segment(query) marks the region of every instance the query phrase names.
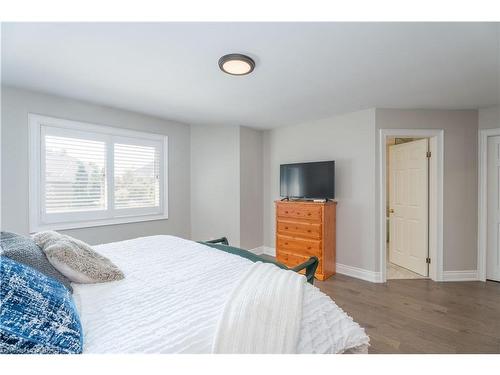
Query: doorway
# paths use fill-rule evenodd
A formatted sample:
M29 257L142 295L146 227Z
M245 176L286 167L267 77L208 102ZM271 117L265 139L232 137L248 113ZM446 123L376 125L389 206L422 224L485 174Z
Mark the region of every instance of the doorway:
M386 143L386 158L387 171L386 175L387 239L386 274L388 279L419 279L428 277L429 243L429 163L431 154L429 148L429 138L395 137L388 137Z
M379 226L380 281L384 282L389 278L429 278L435 281L443 281L443 197L444 163L444 131L440 129L380 129L378 148L379 156L379 204L378 208ZM391 157L395 168L391 169ZM393 192L391 198L391 183Z
M490 280L500 282L500 129L495 129L481 130L479 140L479 225L478 232L479 236L478 251L478 278L483 281Z
M486 279L500 282L500 193L500 136L488 137L487 150L487 198L489 203L487 207L487 234Z

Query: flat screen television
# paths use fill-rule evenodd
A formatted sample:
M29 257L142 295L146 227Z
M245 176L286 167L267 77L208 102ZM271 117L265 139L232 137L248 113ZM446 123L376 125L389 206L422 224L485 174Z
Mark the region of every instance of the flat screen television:
M280 165L280 193L281 197L297 199L335 199L335 161L322 161L320 162L313 162L289 164L284 164Z

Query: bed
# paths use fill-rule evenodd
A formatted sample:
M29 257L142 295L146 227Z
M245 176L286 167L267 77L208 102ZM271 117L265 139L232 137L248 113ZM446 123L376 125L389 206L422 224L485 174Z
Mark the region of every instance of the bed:
M74 290L73 297L81 319L84 337L83 353L211 353L219 319L230 295L237 286L242 274L254 264L252 260L204 244L175 237L162 235L147 237L95 246L96 251L112 260L126 275L124 280L100 284L72 284ZM302 315L300 319L300 331L296 353L367 353L370 340L364 330L326 295L311 284L304 284Z

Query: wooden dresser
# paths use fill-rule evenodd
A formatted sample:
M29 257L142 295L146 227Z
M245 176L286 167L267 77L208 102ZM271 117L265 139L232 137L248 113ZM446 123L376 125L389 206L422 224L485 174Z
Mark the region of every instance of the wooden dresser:
M336 202L329 201L320 203L308 201L276 201L276 256L278 261L290 267L295 266L305 261L311 256L318 256L319 264L316 274L316 279L323 280L335 274L336 226Z

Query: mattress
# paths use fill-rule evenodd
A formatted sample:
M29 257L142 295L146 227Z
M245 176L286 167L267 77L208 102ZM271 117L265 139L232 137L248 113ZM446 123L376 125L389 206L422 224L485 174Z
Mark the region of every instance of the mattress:
M191 241L172 236L152 236L95 246L96 251L111 259L125 274L124 280L100 284L73 284L75 302L79 311L84 333L84 353L211 353L217 324L229 295L241 276L253 264L250 260ZM306 284L299 340L297 348L297 353L321 353L366 352L370 341L363 329L335 304L332 299L310 284Z

